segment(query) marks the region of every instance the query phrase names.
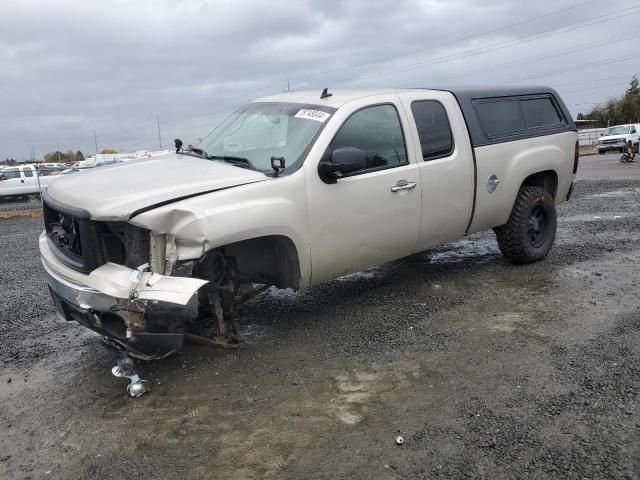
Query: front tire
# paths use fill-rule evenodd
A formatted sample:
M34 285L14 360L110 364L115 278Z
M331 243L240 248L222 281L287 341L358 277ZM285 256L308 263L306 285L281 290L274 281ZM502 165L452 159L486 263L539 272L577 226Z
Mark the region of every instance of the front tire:
M539 186L522 186L519 191L507 224L494 228L500 250L504 256L514 263L526 264L541 260L548 254L555 239L557 224L557 218L554 200L549 193Z

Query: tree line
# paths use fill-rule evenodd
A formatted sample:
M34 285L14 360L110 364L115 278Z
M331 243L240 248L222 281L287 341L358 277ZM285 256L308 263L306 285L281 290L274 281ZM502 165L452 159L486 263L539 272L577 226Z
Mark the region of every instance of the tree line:
M635 74L629 83L629 87L622 96L611 98L602 104L597 104L588 114L578 113L577 120L594 120L596 127L605 127L612 125L632 123L636 123L640 117L640 81Z
M58 151L45 153L43 157L43 162L48 163L73 163L85 160L85 158L83 154L80 150L74 151L70 149L65 152Z

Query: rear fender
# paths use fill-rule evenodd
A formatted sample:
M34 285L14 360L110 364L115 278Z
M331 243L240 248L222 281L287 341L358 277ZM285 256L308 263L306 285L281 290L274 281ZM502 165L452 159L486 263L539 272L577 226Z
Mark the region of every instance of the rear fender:
M502 225L507 221L520 188L528 177L546 171L555 172L557 179L555 191L555 202L559 203L565 200L574 178L573 169L573 158L577 134L573 132L559 134L491 145L476 148L477 168L477 188L476 209L469 233L487 229ZM492 193L489 188L488 181L492 175L497 175L500 184Z

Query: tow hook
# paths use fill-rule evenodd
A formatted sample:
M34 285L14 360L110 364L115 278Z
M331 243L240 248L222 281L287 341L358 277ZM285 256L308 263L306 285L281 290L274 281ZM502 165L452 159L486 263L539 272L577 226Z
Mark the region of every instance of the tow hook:
M122 378L126 378L130 380L130 384L127 387L127 391L130 396L136 398L142 396L147 390L143 382L146 382L141 379L135 370L134 362L132 358L125 354L118 360L117 365L112 368L112 373L115 377Z

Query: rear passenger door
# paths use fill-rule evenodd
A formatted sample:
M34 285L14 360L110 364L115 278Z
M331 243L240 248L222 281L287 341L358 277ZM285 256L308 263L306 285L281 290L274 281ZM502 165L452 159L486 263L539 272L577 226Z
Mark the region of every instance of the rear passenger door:
M413 148L417 159L421 188L422 217L418 242L419 250L424 250L437 245L458 239L464 235L471 218L474 195L474 164L470 141L465 123L457 103L450 93L433 91L425 92L402 93L403 105L411 122Z

